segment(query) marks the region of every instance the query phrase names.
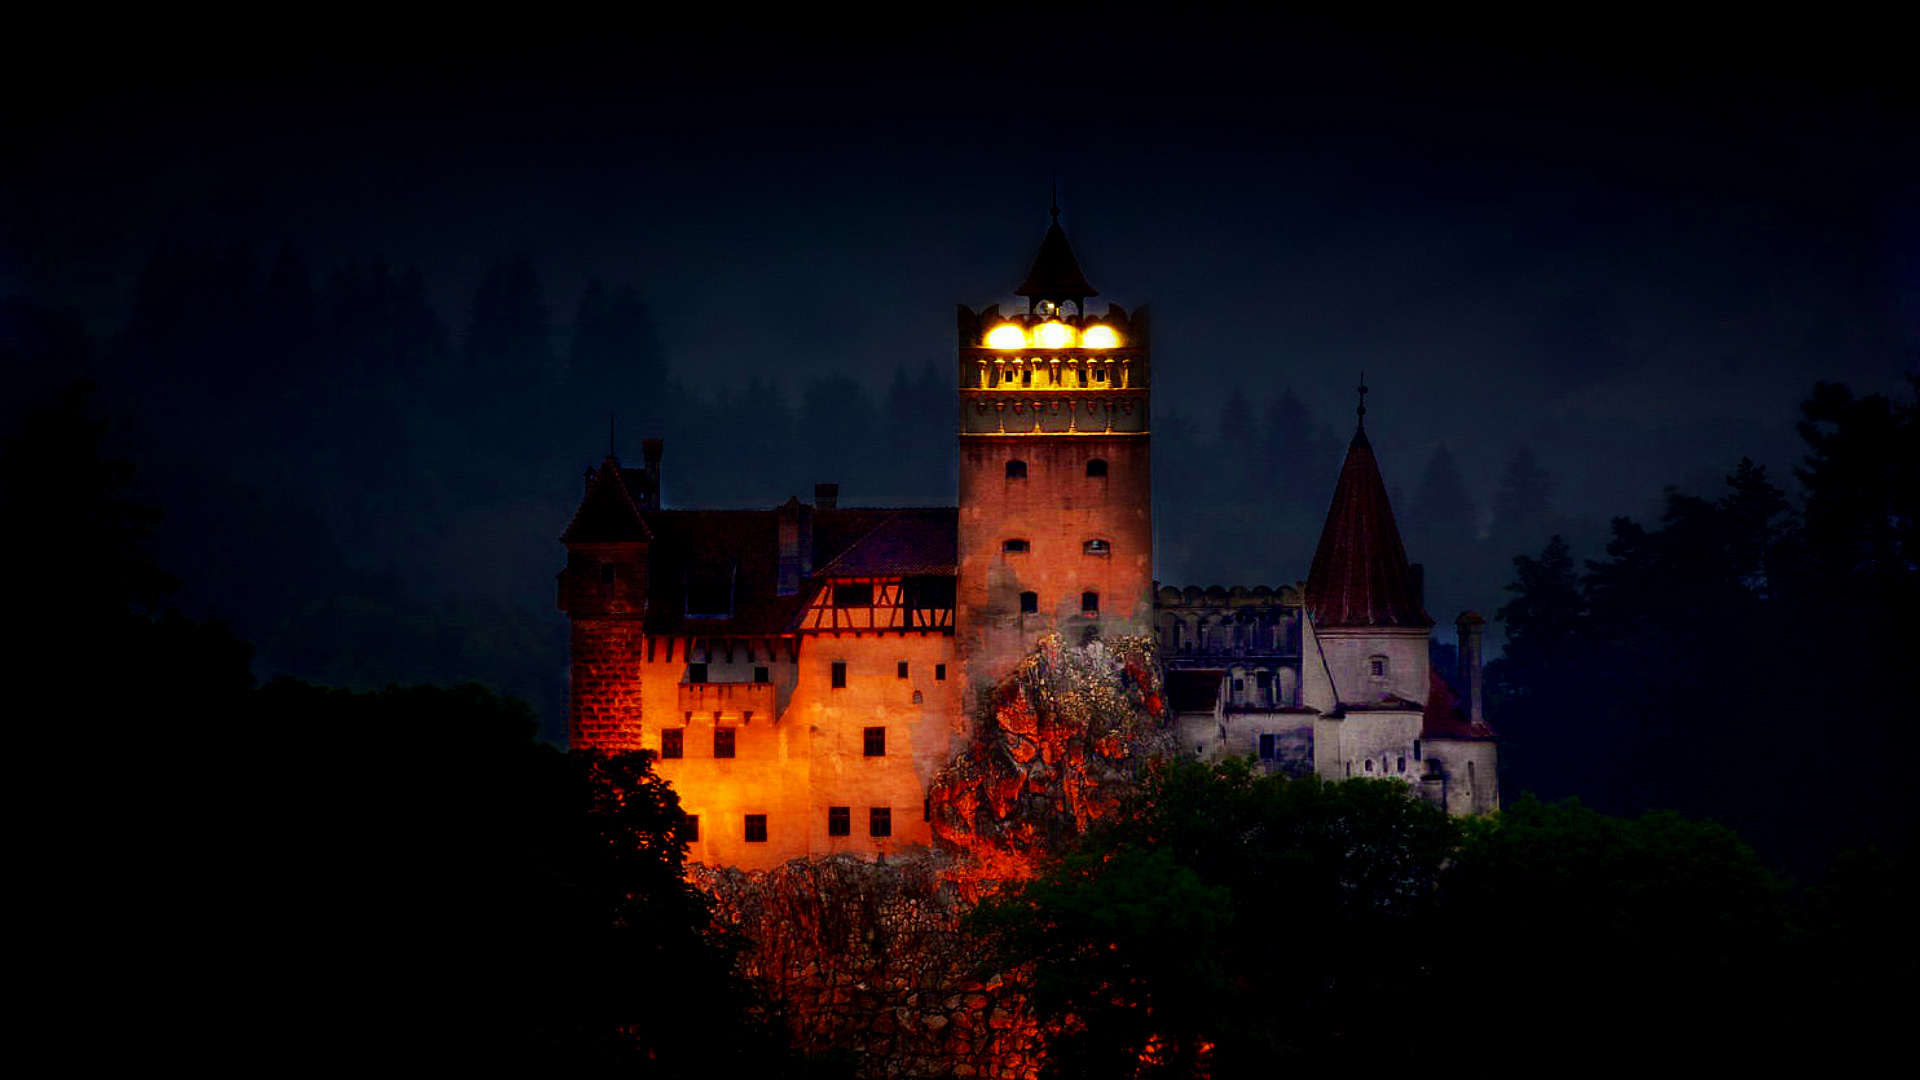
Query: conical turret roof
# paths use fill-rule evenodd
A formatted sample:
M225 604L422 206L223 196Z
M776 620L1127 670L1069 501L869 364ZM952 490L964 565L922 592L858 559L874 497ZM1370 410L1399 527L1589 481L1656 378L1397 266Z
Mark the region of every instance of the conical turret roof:
M1057 214L1045 235L1042 244L1025 281L1015 293L1020 296L1047 299L1079 299L1099 295L1086 278L1074 255L1064 231L1058 223Z
M1431 627L1433 623L1421 603L1373 450L1362 427L1350 444L1307 581L1305 603L1318 627L1392 626L1399 627Z

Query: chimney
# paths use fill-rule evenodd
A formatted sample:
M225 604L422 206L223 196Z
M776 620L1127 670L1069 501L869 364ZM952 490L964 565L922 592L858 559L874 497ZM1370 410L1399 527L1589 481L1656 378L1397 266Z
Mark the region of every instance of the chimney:
M1457 619L1458 640L1459 690L1465 695L1468 719L1473 722L1484 721L1483 708L1481 644L1485 619L1472 611L1465 611Z
M779 547L779 561L777 571L777 595L787 596L799 593L802 579L811 573L812 538L811 533L811 508L799 502L796 496L791 498L777 510Z
M661 460L663 453L663 440L657 437L644 439L642 444L644 465L642 486L639 494L640 510L656 510L660 508Z
M837 499L839 488L838 483L816 483L814 490L815 500L815 506L820 509L835 509L837 505Z

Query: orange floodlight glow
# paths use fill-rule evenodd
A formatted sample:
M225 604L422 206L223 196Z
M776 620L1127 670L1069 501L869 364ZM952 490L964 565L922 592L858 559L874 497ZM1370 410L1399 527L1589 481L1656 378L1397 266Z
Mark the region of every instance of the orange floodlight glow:
M1120 343L1118 335L1111 326L1101 325L1095 325L1085 330L1082 343L1084 347L1091 349L1110 349L1117 348Z

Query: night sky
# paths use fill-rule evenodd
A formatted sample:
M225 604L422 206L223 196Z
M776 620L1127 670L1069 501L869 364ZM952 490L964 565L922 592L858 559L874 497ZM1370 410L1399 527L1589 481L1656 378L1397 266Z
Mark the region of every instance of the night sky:
M1557 512L1599 535L1613 514L1650 515L1665 484L1706 492L1746 454L1790 487L1798 403L1819 379L1894 394L1920 351L1920 119L1886 26L1654 27L1133 23L1119 17L1038 28L959 13L940 32L875 40L873 26L756 27L742 39L670 26L546 36L538 31L302 36L293 52L225 52L209 28L169 26L114 42L53 44L40 74L10 73L0 174L0 292L77 314L103 343L124 327L142 265L167 244L297 249L316 272L377 257L418 269L456 341L486 268L524 253L539 273L559 344L589 278L632 287L651 309L670 375L709 392L764 376L793 403L807 380L845 372L880 395L897 369L952 371L954 303L1008 302L1039 242L1056 182L1062 222L1102 299L1155 309L1156 428L1212 432L1230 390L1246 393L1256 418L1289 387L1330 434L1344 441L1361 372L1372 389L1367 427L1401 499L1440 443L1451 448L1484 516L1506 462L1529 446L1552 477ZM532 609L548 603L564 513L608 435L599 423L532 434L561 461L550 497L511 510L529 555L475 566L472 573L527 581L466 583ZM103 378L101 406L155 443L192 417L161 415ZM709 454L680 440L668 445L668 478L696 476ZM1205 568L1163 565L1161 575L1211 584ZM405 564L356 545L348 561ZM491 468L480 446L446 456ZM216 408L272 408L269 393ZM1321 492L1332 477L1278 478Z

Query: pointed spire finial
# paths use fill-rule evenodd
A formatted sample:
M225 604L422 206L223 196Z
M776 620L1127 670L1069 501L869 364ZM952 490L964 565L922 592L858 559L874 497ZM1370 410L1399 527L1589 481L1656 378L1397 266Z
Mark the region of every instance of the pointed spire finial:
M1362 371L1360 384L1358 388L1359 402L1357 410L1358 426L1364 429L1364 418L1366 414L1365 397L1369 390L1365 382L1364 373Z
M1057 174L1052 182L1050 214L1053 222L1057 223L1059 213L1060 209L1058 205L1057 188Z

